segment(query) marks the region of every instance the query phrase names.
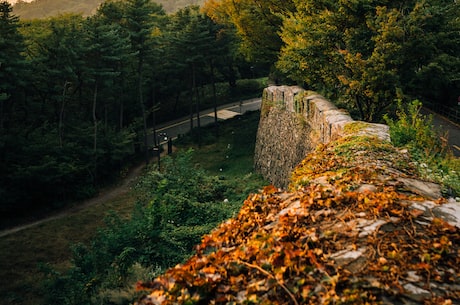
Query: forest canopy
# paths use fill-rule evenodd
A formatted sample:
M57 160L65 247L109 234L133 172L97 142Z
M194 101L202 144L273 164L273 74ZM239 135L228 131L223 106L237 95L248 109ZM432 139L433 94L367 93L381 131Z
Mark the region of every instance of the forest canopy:
M243 42L242 47L247 55L275 62L280 78L320 92L335 102L341 102L364 120L380 120L382 115L396 105L396 100L408 101L417 98L426 103L454 106L460 93L460 60L458 49L460 42L460 3L452 0L436 1L416 0L412 1L322 0L282 0L261 1L257 0L207 0L204 6L205 11L214 21L234 27Z
M225 32L196 6L188 6L168 15L160 4L148 0L105 1L93 15L87 17L70 13L44 19L20 20L8 2L0 2L0 173L0 208L6 221L11 215L32 214L38 210L47 210L94 195L98 189L124 173L128 164L142 155L147 163L152 147L156 145L155 124L183 116L192 116L202 107L212 108L217 102L226 103L239 94L236 80L266 74L262 69L248 69L252 64L247 62L236 51L236 40L232 32ZM251 90L260 91L256 84Z
M202 6L187 6L169 14L161 4L147 0L110 0L100 4L91 15L67 13L44 19L20 20L7 2L0 2L0 157L2 210L54 204L89 196L115 172L122 172L127 161L137 153L148 154L148 130L159 121L186 114L205 105L211 106L219 93L229 97L235 93L236 79L269 75L273 81L294 84L319 92L348 110L358 119L381 122L383 115L396 108L398 101L407 102L417 99L431 106L456 104L460 91L460 58L457 53L460 42L460 3L451 0L375 1L353 0L349 1L207 0ZM226 93L218 92L217 83L227 83ZM30 4L20 3L15 6L38 4L43 1L35 1Z

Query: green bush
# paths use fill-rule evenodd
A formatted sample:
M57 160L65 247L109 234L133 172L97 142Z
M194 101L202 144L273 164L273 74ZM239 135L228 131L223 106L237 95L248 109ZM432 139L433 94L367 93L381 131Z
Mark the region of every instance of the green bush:
M387 115L383 116L390 129L390 134L392 142L395 146L407 148L411 154L421 176L427 179L440 183L443 187L444 194L448 196L458 196L460 193L460 159L453 157L447 146L441 140L440 133L433 125L431 116L427 117L420 114L422 103L416 100L404 107L399 102L395 120Z
M263 88L262 89L259 80L247 79L245 80L241 80L237 81L237 84L235 92L238 96L243 96L253 94L254 94L255 91L259 95Z

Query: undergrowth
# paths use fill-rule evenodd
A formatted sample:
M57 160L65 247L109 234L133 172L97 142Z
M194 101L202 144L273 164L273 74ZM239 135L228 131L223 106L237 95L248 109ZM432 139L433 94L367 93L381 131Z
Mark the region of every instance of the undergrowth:
M192 254L195 245L199 244L202 236L208 233L225 220L236 215L248 194L255 191L266 182L252 172L252 155L254 150L248 143L253 142L257 128L258 112L251 115L238 117L220 126L220 137L209 141L200 149L196 148L191 139L183 139L178 151L174 156L162 158L160 170L154 163L139 180L133 191L137 199L137 206L128 219L119 216L113 211L105 220L106 224L89 243L78 243L73 246L72 264L67 271L59 272L51 266L43 265L42 269L47 276L44 289L47 304L129 304L136 297L135 284L137 280L147 281L174 265L182 262ZM215 131L211 128L203 128L203 135L210 139Z
M390 134L392 142L396 147L404 147L409 151L419 172L422 177L438 183L442 185L444 195L449 196L460 196L460 159L453 156L447 145L441 139L441 134L433 125L432 116L425 116L420 113L422 106L420 101L416 100L405 107L399 102L395 118L391 118L388 114L383 117L390 128Z

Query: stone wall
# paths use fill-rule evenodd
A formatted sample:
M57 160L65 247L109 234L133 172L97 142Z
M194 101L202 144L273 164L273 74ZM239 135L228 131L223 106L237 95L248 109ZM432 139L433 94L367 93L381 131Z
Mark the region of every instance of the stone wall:
M179 304L384 304L407 305L429 304L460 305L460 203L452 199L443 198L440 186L420 178L407 150L395 148L386 138L383 127L350 122L342 129L343 137L318 147L301 161L291 174L291 182L287 190L268 185L259 193L249 195L238 214L225 222L203 238L192 257L150 282L138 284L137 288L147 290L138 305ZM267 117L281 115L281 121L289 121L283 108L273 108L263 120L265 125ZM375 132L384 138L352 135L357 132ZM291 148L282 149L283 145L272 144L282 151L296 151ZM282 128L279 122L276 126L260 126L270 129ZM331 126L323 125L321 131L334 130ZM325 132L326 136L333 137L335 132ZM279 134L284 136L289 132L282 129ZM262 133L277 135L266 130ZM267 145L272 145L267 135ZM280 139L271 139L277 144Z
M270 86L264 90L261 108L261 116L257 136L255 154L255 169L276 186L283 188L289 184L290 174L296 165L305 158L306 154L313 150L320 144L326 144L347 135L360 134L375 135L383 140L390 140L388 126L380 124L373 124L354 121L346 111L338 108L319 94L294 86Z
M270 87L265 90L257 142L257 155L256 164L271 180L281 184L274 175L291 175L289 188L283 189L270 185L257 194L251 194L244 202L240 212L204 237L191 258L150 282L138 284L137 288L149 292L136 304L143 305L201 303L206 304L385 304L407 305L428 304L460 304L460 202L442 197L441 186L421 178L407 150L394 147L389 140L387 126L353 121L348 115L320 96L304 91L297 87ZM285 174L282 170L296 165L295 169Z

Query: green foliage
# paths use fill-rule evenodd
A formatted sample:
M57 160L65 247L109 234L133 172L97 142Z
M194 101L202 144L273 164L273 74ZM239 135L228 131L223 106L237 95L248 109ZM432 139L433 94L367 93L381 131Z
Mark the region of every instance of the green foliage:
M232 93L236 96L241 97L250 97L250 96L255 94L260 95L260 92L265 88L267 84L264 83L257 80L251 79L247 79L243 80L238 80L237 85Z
M24 87L24 81L27 77L28 67L22 54L25 49L24 38L19 31L19 18L11 13L12 9L11 5L5 0L0 3L0 136L2 135L5 127L13 123L10 117L15 107L21 106L15 104L15 99L22 96L21 91Z
M162 159L162 168L161 172L155 171L149 171L143 179L139 182L137 192L143 196L148 196L141 201L153 203L159 200L168 200L170 195L185 198L194 202L203 203L222 200L222 185L216 177L208 176L203 169L193 166L192 157L193 149L188 151L179 153L175 158L167 157Z
M248 58L252 58L254 62L259 61L272 63L276 58L282 43L278 33L280 27L282 23L282 16L289 13L293 6L294 1L278 0L266 0L262 2L244 0L240 1L220 0L215 1L206 1L204 7L206 13L219 23L227 25L228 28L235 30L241 41L239 51Z
M395 100L404 96L410 96L439 103L443 103L454 94L458 94L459 60L458 54L452 46L460 40L459 23L459 3L454 1L394 1L386 3L357 0L353 1L294 1L295 7L293 12L285 15L280 35L284 43L276 66L291 79L310 88L345 101L350 109L355 109L362 119L368 121L379 121L382 115L390 108Z
M203 107L225 103L244 94L258 94L262 90L251 83L239 92L238 75L256 75L241 58L236 60L234 36L225 33L196 7L183 10L191 13L186 27L178 26L169 32L169 26L174 25L173 17L165 15L161 7L148 0L125 1L106 1L91 18L76 14L65 14L45 19L24 21L11 14L11 7L4 1L1 6L0 45L0 173L0 198L1 226L12 226L31 217L38 218L67 204L92 196L102 187L115 181L120 173L147 148L148 128L155 124L179 117L190 110L190 64L195 65L195 97L203 100ZM104 292L101 282L114 283L124 274L130 274L132 262L151 250L138 253L136 242L148 245L147 238L158 240L160 245L154 257L161 257L164 264L183 259L183 249L189 250L193 241L188 232L199 236L210 228L207 220L220 219L236 210L235 200L216 206L207 204L215 200L221 201L232 193L230 189L237 186L221 179L198 176L191 170L181 189L176 188L174 194L167 190L176 178L162 174L158 177L165 187L157 186L165 193L150 193L139 213L142 217L127 223L114 218L108 222L121 230L105 233L114 246L103 244L102 236L100 253L88 245L75 247L75 260L79 266L59 277L59 281L54 282L57 303L84 303ZM137 235L148 221L158 221L163 231L152 230L149 234L131 238L134 243L123 244L122 231L126 236ZM109 265L97 265L99 261L110 261L116 268L109 272L111 280L101 280L101 271ZM157 219L159 212L173 216L179 226ZM47 9L52 10L52 1L34 1L33 5L48 3ZM183 38L178 48L172 48L176 37ZM149 205L153 198L159 199L158 205ZM244 189L238 186L238 191L250 189L246 184ZM65 297L58 287L69 294ZM78 1L83 6L90 1ZM243 164L249 164L247 156ZM186 189L196 195L190 196Z
M410 152L415 161L419 171L422 176L442 184L446 195L460 195L460 163L459 159L452 156L451 152L447 150L445 143L441 141L439 132L434 127L432 123L432 117L421 116L420 112L422 105L421 101L416 100L404 107L401 102L399 102L395 120L388 115L383 116L390 129L390 135L393 144L398 147L406 147Z
M215 176L211 175L193 164L193 150L181 152L174 158L167 157L163 159L161 172L154 166L148 169L139 181L134 190L138 198L138 206L128 220L112 213L106 220L106 227L100 230L90 245L76 244L73 249L73 267L62 275L51 269L45 270L49 276L45 288L49 304L110 304L116 300L122 305L135 297L133 277L141 274L152 277L160 271L181 262L189 256L194 246L199 243L201 236L209 232L219 223L232 216L232 212L240 206L241 202L224 200L224 193L230 192L231 185Z
M10 226L3 218L16 220L33 212L42 212L92 195L100 187L112 182L123 167L143 152L147 158L149 129L153 125L189 114L190 109L207 108L228 102L243 95L259 93L262 89L254 84L239 86L236 80L240 71L247 63L234 58L234 37L226 33L195 6L186 8L168 17L159 4L148 0L105 1L91 17L74 14L64 14L47 19L23 21L11 14L11 6L5 2L2 6L0 49L0 168L2 174L0 181L0 206L2 213L2 226ZM79 1L83 6L92 1ZM29 5L38 5L38 0Z
M414 151L424 151L426 155L434 156L435 155L441 153L441 143L437 133L432 124L432 117L425 118L419 113L422 107L422 103L416 99L405 108L401 102L398 103L398 109L396 113L397 119L395 122L388 114L384 116L386 122L390 128L390 135L393 143L397 146L408 146Z

